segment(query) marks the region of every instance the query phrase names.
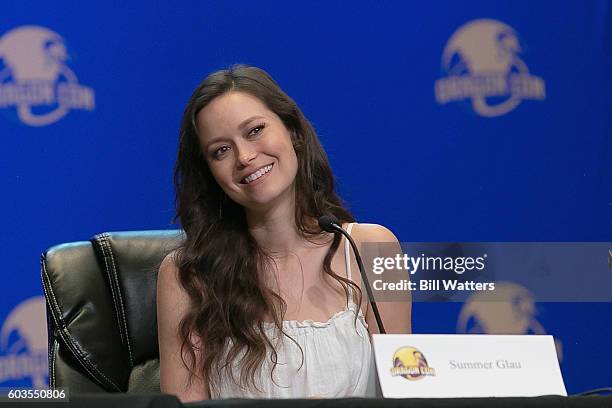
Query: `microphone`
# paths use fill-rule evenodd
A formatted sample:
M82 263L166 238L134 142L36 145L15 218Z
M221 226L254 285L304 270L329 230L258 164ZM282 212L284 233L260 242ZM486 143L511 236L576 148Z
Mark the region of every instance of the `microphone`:
M321 229L327 232L333 233L337 232L336 230L337 228L341 229L341 226L339 225L339 221L336 217L329 215L324 215L319 218L318 223Z
M322 216L318 219L318 223L321 229L327 232L334 233L340 233L345 236L351 246L356 258L363 283L366 289L366 293L374 314L380 333L385 334L386 332L375 301L374 299L360 254L356 245L349 233L341 227L340 222L335 216L327 214Z

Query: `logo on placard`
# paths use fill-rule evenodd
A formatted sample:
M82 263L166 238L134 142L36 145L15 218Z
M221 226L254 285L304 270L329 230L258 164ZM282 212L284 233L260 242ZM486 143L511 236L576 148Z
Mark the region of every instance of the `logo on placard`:
M34 297L22 302L13 309L4 322L0 331L0 384L8 382L15 383L21 383L27 380L27 385L37 388L44 388L48 386L48 368L47 345L46 314L44 297Z
M414 347L410 346L405 346L394 352L393 359L393 368L391 368L391 376L400 376L412 381L416 381L422 379L427 376L435 376L435 369L429 367L428 363L423 353Z
M71 110L93 110L95 106L95 96L92 88L79 84L76 74L66 65L69 55L63 38L58 34L46 28L38 26L22 26L9 31L0 37L0 102L0 108L16 108L17 117L25 124L32 126L45 126L58 121Z
M526 64L519 56L521 49L518 35L513 28L502 22L490 19L477 19L469 22L460 27L451 37L447 43L442 55L442 67L448 76L435 81L435 100L440 104L470 99L473 110L478 114L485 117L501 116L513 110L524 99L545 100L545 81L540 77L531 75Z

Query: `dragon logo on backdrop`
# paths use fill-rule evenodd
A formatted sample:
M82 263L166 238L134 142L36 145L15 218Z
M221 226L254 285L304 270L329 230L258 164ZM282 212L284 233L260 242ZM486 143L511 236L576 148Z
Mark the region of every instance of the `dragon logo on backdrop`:
M513 28L499 21L488 19L477 19L469 22L460 27L451 37L447 43L442 55L442 68L447 72L447 77L439 79L435 82L435 99L440 104L471 99L471 106L476 113L484 117L494 117L503 115L513 110L524 100L544 100L546 95L544 80L540 77L531 75L526 64L519 56L522 51L518 35Z
M93 110L95 106L95 96L92 88L79 84L76 74L66 65L69 55L63 38L58 34L46 28L38 26L22 26L4 33L0 38L0 108L15 108L20 121L29 126L44 126L56 122L62 118L71 110Z
M502 334L521 335L530 334L543 335L548 333L536 317L537 313L536 302L532 293L524 287L512 282L496 282L495 292L478 292L472 295L466 300L458 318L457 333L478 334ZM559 361L563 360L561 341L555 338L554 341Z
M0 384L7 384L43 388L48 387L48 366L47 345L46 312L44 297L40 296L28 299L20 303L13 309L4 322L0 330Z

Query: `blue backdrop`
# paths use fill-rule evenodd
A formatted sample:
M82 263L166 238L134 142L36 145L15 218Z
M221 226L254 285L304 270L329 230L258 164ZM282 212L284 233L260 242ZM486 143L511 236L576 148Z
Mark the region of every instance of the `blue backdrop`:
M39 254L50 245L83 239L104 231L173 228L173 191L171 182L180 116L190 93L207 73L241 61L266 69L297 102L314 125L330 157L341 194L359 221L385 224L403 241L612 241L612 143L610 118L612 57L611 8L607 0L538 2L510 1L447 2L351 2L199 2L64 2L22 1L3 4L0 19L0 139L3 150L0 169L3 196L0 211L5 217L0 243L2 259L0 299L0 386L44 382L44 364L31 369L17 362L45 352L39 328L44 326L40 303ZM530 312L544 330L556 337L569 393L612 384L612 366L606 350L612 343L612 306L607 303L542 303ZM466 330L457 323L463 304L414 304L414 328L416 333L452 333Z

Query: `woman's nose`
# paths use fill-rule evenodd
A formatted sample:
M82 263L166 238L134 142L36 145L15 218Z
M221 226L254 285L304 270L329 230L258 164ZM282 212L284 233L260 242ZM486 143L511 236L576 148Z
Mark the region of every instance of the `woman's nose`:
M237 147L237 159L239 166L244 167L248 166L251 161L256 158L257 154L256 151L248 146L245 145Z

